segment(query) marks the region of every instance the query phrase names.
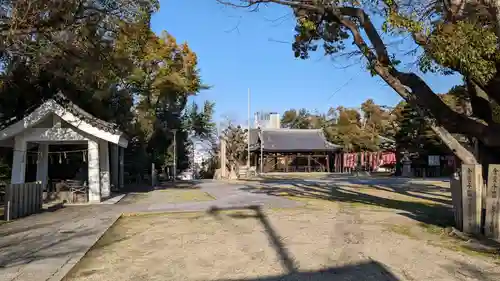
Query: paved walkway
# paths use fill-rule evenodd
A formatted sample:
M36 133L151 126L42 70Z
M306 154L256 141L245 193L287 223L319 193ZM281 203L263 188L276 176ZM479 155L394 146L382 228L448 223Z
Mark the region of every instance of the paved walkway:
M263 194L254 194L241 190L243 186L224 183L209 182L201 184L201 189L218 199L213 201L176 204L163 204L159 202L155 204L143 205L139 204L119 205L70 206L53 212L48 212L35 215L9 223L0 226L0 281L60 281L67 273L86 253L92 246L120 216L124 212L192 211L204 211L212 207L225 208L253 205L261 205L272 208L295 207L302 204L282 198L274 197Z

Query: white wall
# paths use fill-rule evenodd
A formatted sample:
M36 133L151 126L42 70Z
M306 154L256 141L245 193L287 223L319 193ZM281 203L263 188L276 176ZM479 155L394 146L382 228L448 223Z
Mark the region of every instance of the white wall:
M279 113L265 113L259 112L254 114L254 127L258 127L268 129L277 129L281 128L281 124L280 115Z
M272 129L277 129L281 128L281 124L280 115L279 113L274 113L270 114L270 121L269 128Z

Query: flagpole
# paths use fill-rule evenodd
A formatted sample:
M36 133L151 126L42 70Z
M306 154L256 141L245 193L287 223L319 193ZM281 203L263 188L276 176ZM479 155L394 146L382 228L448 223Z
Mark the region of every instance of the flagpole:
M250 107L250 88L248 88L248 97L247 106L248 122L247 141L247 153L248 151L247 160L247 168L250 169L250 121L251 123L250 118L251 114L250 113L251 108Z

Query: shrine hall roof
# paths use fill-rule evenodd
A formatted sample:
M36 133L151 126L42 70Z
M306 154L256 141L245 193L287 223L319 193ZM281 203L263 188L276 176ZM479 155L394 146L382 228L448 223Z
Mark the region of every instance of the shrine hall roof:
M59 116L66 122L88 133L124 147L127 147L128 142L125 136L119 129L117 124L107 122L96 117L87 112L75 104L62 94L57 94L51 99L44 101L40 101L40 104L35 105L25 111L23 115L4 120L0 124L0 140L4 140L10 138L24 130L37 124L50 114L54 114Z
M262 139L262 147L264 151L273 152L297 152L320 151L334 151L339 150L341 146L333 144L327 141L321 129L286 129L283 128L279 129L251 129L250 134L250 140L251 150L260 150L260 144Z

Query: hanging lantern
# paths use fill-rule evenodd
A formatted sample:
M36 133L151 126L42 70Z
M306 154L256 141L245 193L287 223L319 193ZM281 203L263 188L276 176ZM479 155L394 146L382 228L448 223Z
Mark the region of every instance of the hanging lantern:
M83 152L83 161L84 163L88 160L86 160L87 156L87 152L85 149Z
M62 164L62 155L63 154L59 153L59 164Z

